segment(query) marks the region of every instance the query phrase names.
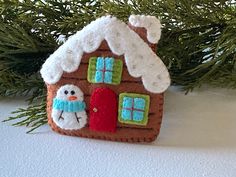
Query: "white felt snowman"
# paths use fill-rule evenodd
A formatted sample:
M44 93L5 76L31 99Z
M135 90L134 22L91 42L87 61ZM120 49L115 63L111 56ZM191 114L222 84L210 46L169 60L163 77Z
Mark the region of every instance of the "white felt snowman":
M84 100L83 93L77 86L73 85L64 85L57 91L56 98L54 98L53 103L52 114L52 118L56 125L61 128L63 129L70 130L77 130L82 128L86 125L87 121L87 115L85 109L85 104Z

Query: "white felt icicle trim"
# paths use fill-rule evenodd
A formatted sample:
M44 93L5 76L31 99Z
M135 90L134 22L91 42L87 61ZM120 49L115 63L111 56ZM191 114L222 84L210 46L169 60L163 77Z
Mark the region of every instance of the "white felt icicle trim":
M130 75L134 77L141 77L144 87L149 91L155 93L160 93L165 91L170 84L170 79L168 71L166 67L160 59L145 42L141 39L139 35L132 30L123 22L112 16L104 16L92 22L80 31L73 35L46 60L41 69L41 74L45 82L49 84L54 84L59 81L64 71L67 72L72 72L78 69L82 57L84 52L89 53L96 51L99 47L102 41L106 40L112 52L117 55L124 55L125 61ZM146 26L148 32L159 31L160 33L160 27L155 20L159 21L155 17L147 16L153 24L150 28L142 21L143 17L136 18L136 22L134 25ZM160 36L157 38L153 38L152 42L159 40ZM131 15L131 25L133 18Z

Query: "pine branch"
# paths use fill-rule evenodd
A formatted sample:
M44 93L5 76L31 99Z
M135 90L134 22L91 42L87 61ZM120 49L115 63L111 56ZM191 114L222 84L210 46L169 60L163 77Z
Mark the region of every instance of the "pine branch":
M39 75L40 74L30 75L22 75L16 74L12 72L4 71L0 71L0 96L17 96L15 95L22 96L33 95L32 99L29 100L31 100L30 103L39 98L37 97L40 96L45 93L44 83Z
M39 78L38 74L30 76L25 76L17 75L13 73L2 73L0 71L0 91L1 89L0 95L5 96L14 96L18 95L23 96L27 96L29 97L25 100L29 103L28 104L27 108L19 108L15 111L12 112L12 116L2 121L4 122L13 121L17 121L11 125L15 126L23 126L30 127L30 130L26 132L29 133L33 131L39 127L47 123L46 108L46 90L44 84L44 83L41 78ZM4 76L5 77L1 77L1 73Z
M104 7L106 11L118 16L121 12L123 14L119 17L126 20L131 13L140 14L150 14L160 17L164 27L161 40L158 45L158 55L162 58L169 68L173 84L183 85L187 91L206 83L217 86L222 86L222 80L225 81L224 86L230 88L235 87L235 82L233 75L235 71L234 62L235 64L235 43L236 37L234 33L236 14L236 3L228 1L214 1L204 0L200 1L196 0L190 2L186 0L174 1L138 1L134 0L130 1L104 1ZM216 82L216 80L220 80L221 82Z
M18 109L9 120L20 120L16 125L32 126L33 130L46 122L46 104L45 97L46 93L43 82L38 73L41 66L49 55L59 47L58 37L63 35L67 38L93 20L105 14L111 14L116 16L126 22L130 14L138 14L153 15L160 18L163 26L162 37L159 43L157 52L169 69L173 83L183 86L188 92L206 83L219 87L236 88L236 37L235 33L236 21L236 1L220 0L213 1L209 0L181 0L177 1L173 0L164 1L160 0L90 0L77 1L51 0L46 1L42 0L26 0L22 1L8 0L0 0L0 95L5 96L26 95L30 96L28 108L22 109Z
M29 102L29 106L24 109L20 108L16 111L12 112L13 116L4 121L18 121L12 125L19 126L27 126L31 127L30 132L47 122L46 113L46 97L44 85L41 78L37 75L38 71L45 60L58 46L58 42L57 40L60 35L64 35L67 37L78 30L91 21L95 19L98 14L103 13L100 11L100 3L94 0L88 0L77 2L70 1L66 2L58 0L50 0L46 2L39 0L25 1L20 2L16 1L0 1L0 83L0 95L5 96L23 95L21 96L31 95L27 101Z
M45 98L42 102L35 105L31 105L24 109L23 108L19 108L15 111L12 112L13 116L14 114L15 116L10 117L2 122L4 122L17 120L17 122L12 124L14 126L23 126L30 127L30 130L26 132L29 133L33 131L41 126L46 124L47 122L46 107L46 103ZM42 95L45 97L46 97L46 95Z

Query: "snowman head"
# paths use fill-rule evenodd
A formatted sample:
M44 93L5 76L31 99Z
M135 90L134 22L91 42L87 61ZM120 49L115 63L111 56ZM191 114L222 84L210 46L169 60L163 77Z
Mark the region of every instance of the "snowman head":
M65 85L61 87L60 88L57 92L56 98L59 99L69 101L83 101L83 93L80 89L80 88L74 85Z

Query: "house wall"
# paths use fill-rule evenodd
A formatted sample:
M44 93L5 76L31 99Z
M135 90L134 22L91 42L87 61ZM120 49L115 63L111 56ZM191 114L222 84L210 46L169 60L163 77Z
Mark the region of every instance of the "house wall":
M153 141L159 133L160 128L162 119L163 109L163 94L155 94L151 93L145 89L140 78L134 78L129 75L123 56L118 56L113 54L109 49L105 41L104 41L98 50L92 53L83 55L81 63L77 71L70 73L64 73L60 81L55 84L51 85L47 85L48 91L48 115L49 123L55 131L63 134L94 138L99 138L111 140L124 141ZM65 84L73 84L78 86L83 91L84 95L84 99L86 103L87 107L87 113L89 118L88 108L89 108L90 97L94 90L99 87L106 87L112 89L117 95L117 101L120 93L128 92L133 93L145 94L150 96L150 104L148 124L145 126L125 124L119 123L117 120L117 130L115 134L110 133L90 131L87 124L87 127L80 130L72 131L66 131L61 129L54 124L51 118L52 101L55 96L58 89ZM90 57L94 57L95 56L114 57L115 59L119 59L123 60L124 65L123 66L122 81L119 85L99 84L92 84L87 81L87 73L88 65Z

